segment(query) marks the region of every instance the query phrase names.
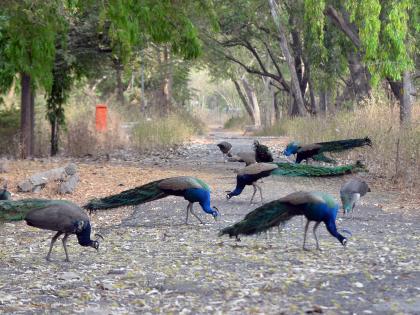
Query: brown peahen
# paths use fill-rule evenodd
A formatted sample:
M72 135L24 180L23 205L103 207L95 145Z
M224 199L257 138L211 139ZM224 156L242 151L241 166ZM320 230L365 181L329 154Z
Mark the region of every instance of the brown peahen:
M342 185L340 192L340 197L342 202L344 214L348 214L349 212L353 210L356 204L366 193L372 191L368 185L364 180L357 178L352 178Z
M53 246L59 236L64 234L62 241L66 257L65 261L69 261L69 258L66 245L68 237L72 234L76 234L79 245L86 247L92 247L98 250L99 246L99 239L93 240L90 238L91 232L91 226L89 218L87 214L82 208L71 202L63 200L31 199L24 199L15 201L0 201L0 221L14 221L25 220L29 226L37 227L38 228L57 232L52 238L49 250L46 258L49 262ZM102 237L98 233L96 237Z

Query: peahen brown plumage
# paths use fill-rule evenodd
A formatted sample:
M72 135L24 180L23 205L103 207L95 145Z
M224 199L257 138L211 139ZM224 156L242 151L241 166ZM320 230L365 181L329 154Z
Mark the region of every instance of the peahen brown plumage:
M225 235L234 236L238 241L240 235L252 235L261 233L286 222L296 215L304 215L308 221L305 226L303 247L306 251L306 237L310 222L315 221L313 232L316 242L317 249L320 250L316 231L320 223L324 222L328 231L333 237L337 238L344 247L347 242L347 238L340 234L337 230L335 222L338 209L338 205L332 196L321 192L310 192L298 191L277 200L262 205L246 215L243 220L236 223L221 230L219 236Z
M267 146L260 143L259 142L258 140L254 140L254 145L253 143L256 161L259 163L266 162L273 162L273 158L272 154Z
M80 245L86 247L92 247L98 250L99 246L99 239L93 240L90 238L91 232L91 227L89 217L83 209L71 202L63 200L31 199L25 199L14 201L0 201L0 221L14 221L25 220L29 226L37 227L38 228L58 232L53 236L46 259L50 261L50 258L53 246L59 236L65 234L62 240L67 262L69 258L66 245L68 237L72 234L76 234ZM97 237L102 237L98 233Z
M222 153L224 154L222 155L226 155L231 151L232 147L232 144L226 141L223 141L217 144L217 145Z
M344 214L347 214L353 210L356 204L366 193L371 191L371 190L367 183L363 180L359 178L352 178L343 184L340 190L340 197L342 202Z
M307 160L311 158L317 161L321 161L329 163L336 163L336 161L324 155L325 152L339 152L352 149L358 147L367 146L365 145L372 146L372 141L367 137L359 139L355 139L339 140L326 142L322 142L304 145L301 145L297 142L293 142L289 143L283 153L284 155L289 156L296 153L296 163L299 163L303 160Z
M89 210L93 211L101 209L109 209L123 206L138 205L160 199L171 195L184 197L189 203L187 207L186 218L186 225L188 222L188 217L189 213L193 214L203 225L203 221L193 212L193 203L198 202L205 212L212 215L215 220L220 214L216 207L211 208L210 197L210 187L203 181L195 177L183 176L178 176L159 180L128 190L122 192L118 194L98 199L93 199L83 207Z

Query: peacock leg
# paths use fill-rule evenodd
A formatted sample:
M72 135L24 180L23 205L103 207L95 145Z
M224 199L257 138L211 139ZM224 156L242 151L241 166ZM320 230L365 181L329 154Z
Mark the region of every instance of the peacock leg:
M254 191L250 201L250 204L252 204L252 202L257 191L256 185L257 186L255 183L252 184L253 186Z
M308 220L307 220L304 231L304 239L303 246L303 250L310 250L306 248L306 244L307 230L308 230L310 221Z
M53 237L51 241L51 242L48 254L47 253L46 260L49 261L50 261L50 257L52 250L53 246L57 239L57 238L63 233L59 231L59 232L56 233Z
M257 189L258 187L258 189L260 193L261 203L263 203L262 189L259 185L255 184L254 184Z
M318 227L321 222L316 222L313 228L313 231L314 237L316 241L316 246L319 251L321 251L321 247L320 249L319 244L317 236L316 231Z
M191 214L195 216L200 222L200 223L204 225L204 223L195 213L194 211L193 213L193 204L191 204L190 209Z
M66 233L62 240L63 245L66 257L65 261L68 262L70 262L67 249L66 245L69 234Z
M190 209L192 205L192 203L190 202L187 207L186 210L187 210L186 213L186 217L185 224L188 224L188 220Z

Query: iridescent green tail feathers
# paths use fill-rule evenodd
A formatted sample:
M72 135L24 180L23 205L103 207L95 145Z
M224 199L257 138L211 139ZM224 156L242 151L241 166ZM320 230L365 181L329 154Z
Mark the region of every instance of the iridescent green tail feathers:
M51 200L43 199L23 199L15 201L9 200L4 200L0 201L0 223L2 222L19 221L24 219L26 215L29 211L34 209L43 208L47 206L51 203Z
M365 166L359 161L357 161L356 164L351 165L347 165L332 167L327 167L314 165L310 165L290 163L280 162L282 163L274 163L279 167L270 174L280 176L292 176L315 177L334 176L338 176L358 172L362 171L366 171Z
M297 207L291 206L291 205L280 200L276 200L265 204L249 213L240 221L231 226L225 228L220 231L219 236L226 234L230 237L235 236L237 239L239 235L249 235L258 234L267 230L273 227L278 226L283 222L285 222L293 217L293 216L301 214Z
M157 185L163 180L159 180L157 181L151 182L142 186L127 190L117 194L98 199L92 199L85 205L82 207L92 212L93 211L101 209L108 209L120 207L124 206L137 205L159 199L163 198L167 196Z

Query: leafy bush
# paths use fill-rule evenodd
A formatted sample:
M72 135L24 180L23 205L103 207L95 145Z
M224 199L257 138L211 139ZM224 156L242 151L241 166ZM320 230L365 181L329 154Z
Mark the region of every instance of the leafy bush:
M0 154L8 155L13 156L17 156L19 152L19 135L20 117L20 113L19 109L12 107L13 108L0 110Z

